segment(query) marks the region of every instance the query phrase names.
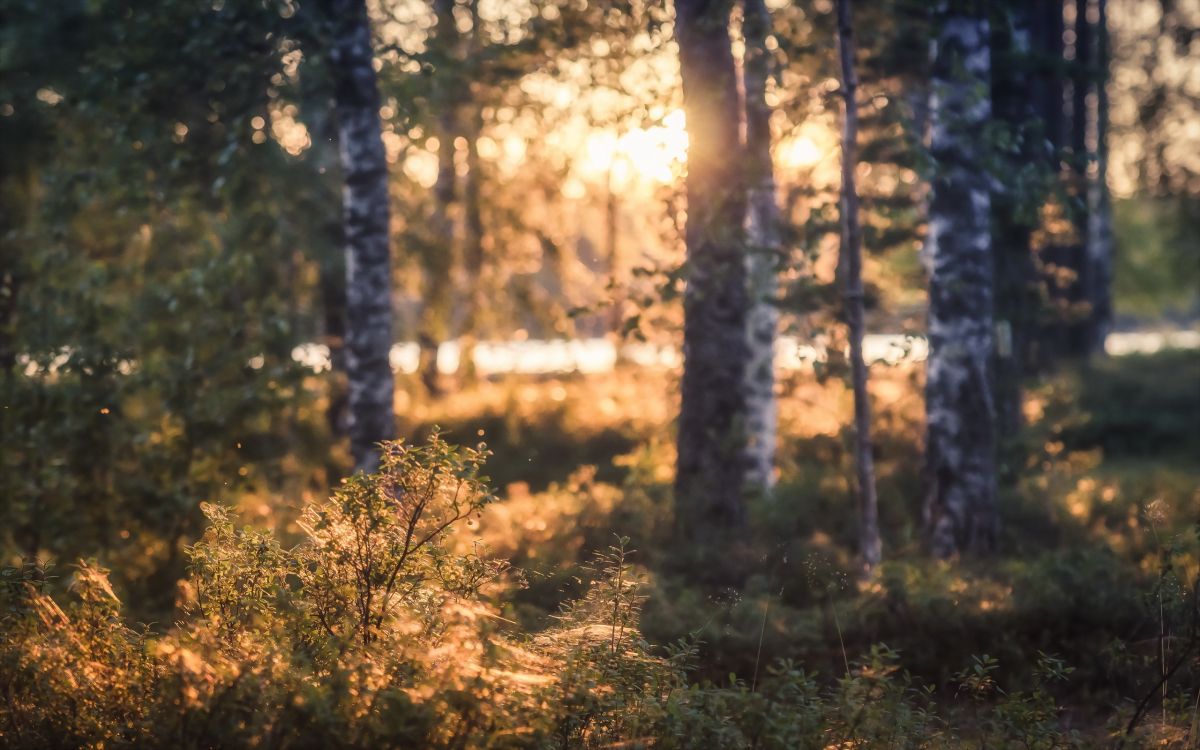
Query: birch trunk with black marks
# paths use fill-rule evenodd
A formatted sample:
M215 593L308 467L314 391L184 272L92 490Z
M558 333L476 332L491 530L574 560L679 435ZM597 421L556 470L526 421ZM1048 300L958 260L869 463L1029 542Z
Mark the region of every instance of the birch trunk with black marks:
M750 304L747 316L747 334L749 357L745 378L747 422L746 486L753 491L769 491L775 483L775 456L778 418L775 391L775 343L780 314L775 303L778 292L778 266L781 249L779 213L771 152L770 107L765 99L771 57L766 43L772 26L764 0L745 0L743 26L745 53L743 68L746 129L747 209L745 225L747 249L746 264Z
M997 529L995 463L995 416L992 398L993 312L993 266L990 237L990 187L984 164L984 142L979 136L990 118L988 24L981 5L965 0L940 4L932 85L932 154L935 164L929 213L930 277L926 398L927 436L927 490L925 519L932 554L943 559L961 553L983 553L993 549Z
M841 200L842 249L845 271L845 302L844 311L848 329L854 400L856 474L859 504L859 555L864 572L870 572L881 561L881 546L871 431L871 406L867 387L868 373L862 346L864 331L864 290L862 278L861 230L859 220L859 198L856 185L858 114L856 96L858 88L858 80L855 68L855 50L850 0L837 0L839 49L842 74L841 91L845 104L842 140L842 193Z
M369 20L365 0L330 0L334 29L331 63L334 78L339 150L343 181L343 218L347 281L346 294L346 366L348 379L349 433L356 470L371 472L378 468L378 443L395 437L394 382L389 360L392 330L387 164L381 136L380 103L375 74Z
M1035 98L1030 96L1029 84L1034 72L1032 53L1033 2L1026 0L1012 5L992 31L991 40L993 63L991 96L994 116L1004 123L1016 146L1003 163L1004 178L999 181L992 194L993 243L994 247L996 316L995 396L998 437L1010 440L1016 436L1023 422L1022 405L1022 381L1029 365L1029 351L1041 303L1032 245L1033 232L1037 225L1042 180L1032 178L1031 169L1045 161L1037 138Z
M680 52L681 71L689 141L686 185L687 213L685 236L687 249L686 288L684 296L683 366L675 489L677 522L682 535L692 541L712 540L746 526L743 492L745 451L746 405L743 384L749 357L746 335L748 305L743 229L746 207L739 127L741 106L729 31L731 0L677 0L675 30Z

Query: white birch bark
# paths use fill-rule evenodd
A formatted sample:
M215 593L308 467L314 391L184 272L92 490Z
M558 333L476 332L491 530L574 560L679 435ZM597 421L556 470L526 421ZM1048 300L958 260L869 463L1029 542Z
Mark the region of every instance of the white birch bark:
M387 164L381 137L380 108L366 0L331 0L334 29L331 63L334 76L340 162L343 176L343 215L347 281L346 300L346 365L348 380L349 432L356 469L370 472L378 469L378 442L395 437L394 382L389 360L392 330Z
M932 554L944 558L964 552L985 552L993 548L996 534L995 415L992 401L993 307L993 267L990 238L990 185L984 169L984 143L980 135L990 116L988 25L979 5L967 2L941 3L932 85L932 154L935 164L929 215L930 276L926 402L927 428L927 475L926 522Z
M746 263L749 300L747 323L748 361L744 379L747 421L746 471L745 482L750 491L769 491L775 483L775 459L778 417L775 390L775 345L779 316L775 302L778 292L778 268L780 252L779 213L771 153L770 108L766 100L766 86L769 75L769 52L766 45L770 30L770 15L763 0L745 0L743 26L745 49L743 71L746 123L747 207L745 227L747 247Z

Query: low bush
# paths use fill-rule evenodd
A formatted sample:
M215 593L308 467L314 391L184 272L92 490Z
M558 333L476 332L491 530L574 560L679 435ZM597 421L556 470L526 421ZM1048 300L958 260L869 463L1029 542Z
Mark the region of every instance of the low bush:
M180 587L181 620L165 633L130 627L104 570L89 563L78 563L65 590L49 568L34 564L4 570L1 588L4 638L0 647L0 741L12 748L83 747L706 748L1059 748L1088 746L1088 739L1065 727L1054 689L1071 671L1055 657L1037 655L1031 684L1006 692L997 660L981 655L943 684L921 681L901 668L898 652L876 644L854 663L843 653L842 677L824 679L789 660L716 682L696 677L700 649L694 638L655 648L641 633L647 573L632 563L626 537L595 557L587 572L587 586L543 630L530 633L503 617L494 596L513 574L506 564L455 537L492 499L481 469L486 451L448 445L436 433L424 445L389 444L378 475L350 477L328 499L302 513L302 543L287 548L271 533L237 526L226 508L207 504L208 529L189 550L190 574ZM883 602L905 589L885 572Z

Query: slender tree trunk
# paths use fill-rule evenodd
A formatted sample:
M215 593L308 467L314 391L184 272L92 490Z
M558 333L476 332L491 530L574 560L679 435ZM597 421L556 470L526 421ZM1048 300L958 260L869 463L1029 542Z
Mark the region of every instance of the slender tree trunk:
M604 251L610 277L611 308L607 316L607 330L618 337L615 343L619 359L622 343L621 335L624 318L624 293L623 264L621 256L620 229L620 199L614 181L614 167L616 156L614 156L614 163L609 165L606 177Z
M1075 229L1075 242L1070 251L1069 262L1074 278L1067 291L1067 300L1070 306L1064 333L1067 354L1076 357L1086 357L1089 353L1090 314L1087 310L1088 292L1092 288L1089 239L1090 209L1090 187L1089 164L1091 155L1088 135L1093 123L1088 102L1093 80L1092 59L1092 26L1088 18L1088 0L1074 0L1075 17L1074 24L1075 34L1071 105L1071 216Z
M771 152L770 107L766 100L766 85L769 77L770 55L767 45L771 22L764 0L745 0L743 27L745 54L743 69L746 120L747 212L745 225L747 249L746 263L750 302L747 318L749 360L745 376L747 428L746 486L759 491L769 491L775 483L775 455L778 419L775 392L775 342L779 319L775 299L778 293L777 271L781 249L779 233L780 220Z
M441 343L449 338L452 279L456 246L455 222L452 213L457 197L457 177L455 161L455 141L460 134L457 67L461 42L454 15L455 0L433 0L436 21L435 30L429 44L436 53L435 66L434 99L436 103L439 141L437 178L434 188L434 214L432 218L434 244L426 261L427 288L419 338L421 379L430 395L437 397L443 394L438 366L438 351Z
M710 540L744 527L747 518L743 499L746 411L743 383L748 359L746 328L748 307L743 230L746 203L740 154L740 108L736 72L729 35L730 0L677 0L675 31L680 50L681 72L689 138L686 186L688 211L685 233L688 263L687 284L684 296L684 366L681 385L681 410L678 427L678 460L675 486L677 519L682 535L694 541Z
M862 277L862 255L859 216L859 198L856 185L858 114L856 98L858 82L855 66L855 50L850 0L837 0L839 46L842 75L842 93L845 105L842 141L842 252L845 262L845 314L848 326L853 391L854 395L856 474L859 498L859 553L864 570L869 572L881 561L881 545L878 521L878 509L871 432L871 408L867 386L868 372L863 353L862 343L864 334L864 293Z
M1060 185L1062 170L1062 155L1066 140L1064 68L1064 0L1033 0L1033 57L1037 70L1032 80L1032 95L1042 133L1043 157L1052 187ZM1058 285L1055 270L1066 258L1064 248L1056 245L1042 245L1035 254L1035 271L1038 277L1033 286L1039 298L1034 324L1025 342L1025 351L1022 358L1029 372L1044 371L1053 366L1057 353L1062 348L1061 325L1056 321L1062 313L1057 309L1062 303L1062 293Z
M329 403L325 414L331 434L339 439L347 435L348 401L346 379L345 337L346 333L346 272L344 263L328 257L320 263L318 280L323 316L323 330L325 344L329 351ZM340 224L336 229L340 239L341 229Z
M926 523L933 555L944 558L964 552L987 552L993 548L996 534L995 415L992 400L993 311L993 269L990 238L990 190L984 167L983 141L978 137L990 118L988 24L978 4L964 0L941 3L933 75L933 128L931 149L935 164L929 222L932 269L929 290L929 346L926 392L927 439L926 447L927 475Z
M329 399L326 416L331 435L341 438L346 436L348 425L348 405L345 346L346 328L346 263L343 221L330 211L321 224L323 239L320 246L323 251L318 260L318 284L322 309L324 342L329 352ZM310 153L320 174L337 178L339 166L336 126L333 117L316 113L306 118L314 137ZM328 112L327 100L309 102L311 110L323 105ZM331 183L328 193L330 200L334 200L337 195Z
M478 142L483 126L481 105L472 102L466 129L466 160L467 166L463 189L464 231L464 262L467 280L467 314L464 326L465 334L461 352L460 372L467 381L474 380L477 374L474 363L475 346L480 338L485 326L485 283L486 265L485 232L482 209L482 168L478 148Z
M345 362L346 294L345 242L341 212L333 212L341 191L340 161L336 113L330 105L333 99L332 75L314 75L306 78L307 83L301 87L300 115L311 136L311 144L304 156L321 179L317 201L323 208L318 226L319 237L312 243L318 276L317 283L322 319L322 339L329 352L329 372L325 378L328 390L326 418L330 433L336 440L346 436L348 418ZM322 31L331 27L331 3L302 4L296 20L302 48L321 53L331 44ZM331 460L328 467L331 472L342 471ZM329 65L327 55L321 58ZM333 69L328 68L322 72L331 73Z
M1089 351L1094 354L1104 354L1105 340L1113 325L1111 290L1114 244L1110 193L1107 182L1109 114L1107 89L1110 73L1109 35L1107 21L1107 0L1097 0L1096 41L1096 64L1097 72L1095 80L1097 109L1095 117L1097 170L1089 185L1088 237L1087 242L1090 286L1087 293L1091 310Z
M381 136L380 103L375 74L369 20L365 0L330 0L335 27L331 60L334 75L339 147L343 178L343 216L347 279L346 312L346 362L349 391L349 431L356 470L375 471L379 461L378 443L395 437L394 380L389 361L392 331L387 164Z
M484 328L486 302L485 295L486 251L482 204L482 166L477 144L483 129L482 103L468 93L470 97L467 114L463 123L466 146L466 171L463 184L463 254L467 287L467 310L461 349L460 372L464 380L474 380L477 374L474 363L475 346ZM482 53L481 24L478 0L469 0L468 7L472 22L468 54L472 56Z
M1031 165L1044 161L1036 137L1034 100L1030 98L1029 83L1033 76L1031 43L1034 1L1024 0L1010 7L1005 20L994 28L991 39L993 53L992 102L995 117L1002 120L1019 145L1003 168L1010 179L993 191L992 199L996 310L995 396L998 436L1005 439L1014 438L1022 425L1022 387L1039 306L1038 281L1033 254L1032 237L1038 221L1038 209L1042 194L1027 180L1016 180Z

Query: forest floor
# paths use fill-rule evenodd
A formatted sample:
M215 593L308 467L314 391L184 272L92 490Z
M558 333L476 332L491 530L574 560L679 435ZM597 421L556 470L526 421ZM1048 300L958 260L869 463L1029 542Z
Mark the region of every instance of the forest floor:
M834 680L881 642L899 653L899 666L931 685L945 686L983 654L994 659L999 684L1020 687L1030 681L1039 653L1054 654L1075 670L1058 688L1067 723L1096 729L1097 722L1123 722L1189 643L1187 614L1200 566L1200 352L1166 352L1107 359L1084 369L1054 374L1027 394L1025 432L1004 450L1001 549L994 557L939 563L923 555L920 532L921 385L914 367L879 367L873 373L877 465L885 563L870 581L859 581L854 562L855 517L850 446L851 396L840 379L793 372L780 386L780 478L775 494L754 503L750 533L737 549L699 551L708 564L686 570L698 552L671 546L674 384L668 371L621 369L614 375L501 379L477 384L440 400L405 403L405 434L421 435L437 424L458 442L485 440L494 454L487 469L502 500L490 507L473 533L524 573L524 583L505 594L509 616L526 628L546 627L561 602L577 594L589 556L627 535L648 583L643 629L651 642L666 643L690 634L700 639L702 674L720 681L732 672L748 680L783 658ZM1200 676L1183 670L1167 679L1167 701L1195 702Z
M348 457L329 447L322 379L312 376L282 438L277 481L236 487L206 506L207 528L155 596L135 563L161 548L132 544L97 561L115 575L83 561L61 576L37 563L5 570L0 585L0 699L0 746L109 746L117 738L141 738L142 746L259 746L618 747L1038 747L1196 747L1200 728L1200 350L1109 358L1044 376L1026 395L1024 431L1001 449L1001 534L995 555L935 562L923 552L921 529L921 370L904 364L873 369L872 393L884 563L868 579L856 567L851 400L838 363L788 374L780 385L779 481L772 495L751 500L748 528L719 546L689 547L673 535L674 377L669 370L622 368L604 376L508 376L464 386L438 399L418 398L420 382L405 379L396 393L402 432L421 448L388 456L413 463L327 491ZM404 606L372 611L373 575L406 565L412 530L400 505L441 489L450 504L460 497L467 453L424 438L436 428L457 444L488 443L493 502L472 509L467 520L407 568ZM395 481L427 488L411 494Z

